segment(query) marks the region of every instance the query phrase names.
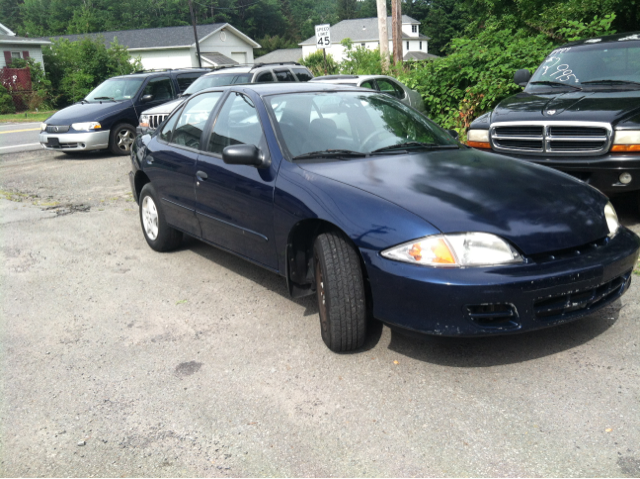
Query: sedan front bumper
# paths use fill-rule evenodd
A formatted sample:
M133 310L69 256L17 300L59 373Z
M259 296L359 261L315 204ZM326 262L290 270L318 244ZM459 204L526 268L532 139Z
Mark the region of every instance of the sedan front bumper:
M103 130L99 131L74 133L65 133L61 134L53 133L41 132L39 136L39 140L43 148L51 150L78 151L106 149L109 144L110 130Z
M616 300L628 289L640 246L640 239L632 232L622 226L616 237L601 243L558 253L555 257L537 258L524 264L477 268L432 268L398 262L382 258L376 250L362 250L372 292L374 317L390 325L424 333L448 336L476 336L511 333L539 329L574 320L592 313Z

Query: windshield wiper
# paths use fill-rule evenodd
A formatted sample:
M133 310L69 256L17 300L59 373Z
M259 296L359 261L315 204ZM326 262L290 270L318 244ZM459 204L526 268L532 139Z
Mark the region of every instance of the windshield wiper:
M93 100L110 100L114 101L116 100L112 97L94 97Z
M372 151L371 154L390 151L395 150L405 150L409 148L441 149L457 149L460 147L455 144L446 144L440 145L433 143L426 143L415 141L410 141L403 143L390 145Z
M559 82L547 81L532 81L534 82L530 82L530 84L537 85L561 86L572 88L576 90L582 90L582 88L577 86Z
M582 82L583 86L588 84L591 85L601 84L606 85L631 85L640 86L640 82L624 80L605 79L601 80L594 80L590 81Z
M368 154L352 150L338 149L326 149L328 150L323 150L306 153L296 156L291 159L296 160L307 159L324 158L355 158L366 157Z

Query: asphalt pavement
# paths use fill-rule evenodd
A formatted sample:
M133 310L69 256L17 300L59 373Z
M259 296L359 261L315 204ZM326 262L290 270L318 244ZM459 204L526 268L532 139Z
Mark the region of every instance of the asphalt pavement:
M243 476L512 477L640 477L640 277L635 276L626 296L590 317L547 330L512 336L470 339L406 337L378 324L361 352L339 355L327 350L322 340L315 298L289 299L284 279L196 240L187 240L177 252L162 254L152 251L145 243L128 183L129 159L97 153L73 156L43 150L0 154L0 381L0 476L85 476L232 477ZM624 223L640 233L637 209L630 201L616 201Z
M36 123L0 123L0 154L13 153L23 151L27 151L38 150L42 148L39 142L40 122Z

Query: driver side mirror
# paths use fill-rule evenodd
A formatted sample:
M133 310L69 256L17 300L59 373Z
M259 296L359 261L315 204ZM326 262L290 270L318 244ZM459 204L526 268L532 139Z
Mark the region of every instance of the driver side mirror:
M514 75L514 83L525 88L532 75L531 74L528 69L519 69Z
M144 103L151 101L154 97L152 94L148 94L141 97L141 102Z
M228 164L245 165L254 166L258 168L265 168L269 167L270 163L265 157L263 153L257 146L249 144L241 144L237 145L232 145L224 148L222 154L223 161Z

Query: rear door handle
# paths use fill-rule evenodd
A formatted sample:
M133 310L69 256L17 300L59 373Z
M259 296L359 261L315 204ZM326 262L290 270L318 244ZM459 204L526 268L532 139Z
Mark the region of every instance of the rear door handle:
M203 181L207 179L208 177L207 173L203 171L197 171L196 176L196 177L199 181Z

